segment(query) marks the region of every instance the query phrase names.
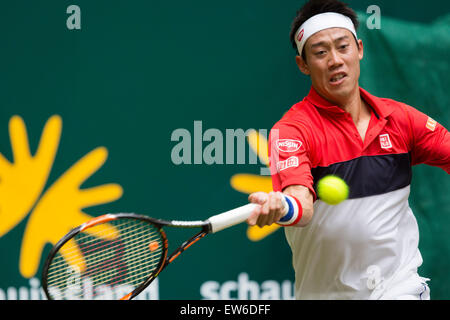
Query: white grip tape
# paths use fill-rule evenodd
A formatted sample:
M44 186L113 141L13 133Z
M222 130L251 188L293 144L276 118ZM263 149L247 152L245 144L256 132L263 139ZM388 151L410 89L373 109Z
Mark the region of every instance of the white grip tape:
M253 210L258 204L251 203L240 207L236 208L226 212L210 217L208 220L211 226L211 232L214 233L243 222L248 219L251 214Z

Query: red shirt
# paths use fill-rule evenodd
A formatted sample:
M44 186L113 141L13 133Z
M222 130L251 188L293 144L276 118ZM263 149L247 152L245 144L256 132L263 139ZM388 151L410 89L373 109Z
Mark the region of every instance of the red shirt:
M315 194L314 183L327 174L335 174L346 180L350 187L350 199L386 193L409 185L411 180L411 166L422 163L440 167L450 174L450 134L444 127L426 115L410 106L390 99L377 98L360 87L361 96L371 109L371 117L364 141L362 139L349 113L327 101L312 88L309 93L301 102L294 105L271 130L269 138L270 144L269 153L273 187L274 191L280 191L291 185L302 185L307 187Z

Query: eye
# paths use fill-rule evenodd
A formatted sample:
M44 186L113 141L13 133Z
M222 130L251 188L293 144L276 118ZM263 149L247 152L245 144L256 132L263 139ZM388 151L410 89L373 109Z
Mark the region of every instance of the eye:
M325 54L327 52L325 50L322 50L318 51L314 54L317 56L321 56Z
M343 50L348 48L349 46L349 44L344 44L340 46L339 45L339 49L342 49Z

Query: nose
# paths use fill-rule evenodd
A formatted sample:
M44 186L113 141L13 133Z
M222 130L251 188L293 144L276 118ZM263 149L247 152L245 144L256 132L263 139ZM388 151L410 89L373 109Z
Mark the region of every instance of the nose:
M343 60L338 51L336 50L331 50L329 57L328 63L328 67L331 69L336 69L334 68L339 67L343 64Z

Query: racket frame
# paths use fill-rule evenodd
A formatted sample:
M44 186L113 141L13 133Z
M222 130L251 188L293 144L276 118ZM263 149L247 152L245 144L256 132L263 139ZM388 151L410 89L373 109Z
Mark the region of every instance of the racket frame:
M62 246L78 234L88 228L104 223L121 218L129 218L143 220L155 226L160 233L163 240L163 254L155 270L138 286L133 291L121 298L121 300L129 300L134 298L146 288L159 274L164 269L183 252L193 244L205 236L210 233L215 233L229 227L245 221L250 215L256 204L247 204L247 205L213 216L206 220L192 221L164 220L152 218L148 216L134 213L125 213L107 214L94 218L70 231L53 246L44 264L42 275L42 286L47 299L52 300L48 287L47 276L52 261ZM181 228L201 228L201 230L189 239L184 242L168 256L168 242L166 234L162 228L167 226Z
M118 213L114 214L107 214L94 218L83 224L74 228L70 231L55 244L48 255L43 268L41 281L44 292L48 300L53 300L49 291L47 277L50 266L59 249L78 234L87 229L103 223L123 218L142 220L155 226L158 230L162 238L163 246L163 254L155 270L138 286L130 293L121 298L121 300L129 300L134 298L146 288L159 274L167 266L183 252L193 244L211 232L211 224L207 221L169 221L152 218L147 216L134 213ZM163 228L168 226L179 228L193 228L198 227L202 229L189 239L185 241L175 250L168 257L168 248L169 244Z
M59 251L60 248L82 231L94 226L122 218L142 220L154 225L158 230L161 236L163 245L163 252L159 262L155 269L142 284L136 287L133 291L121 298L121 300L126 300L131 299L141 292L155 279L166 263L168 250L168 242L166 234L162 228L164 226L170 225L170 221L159 220L143 215L132 213L118 213L116 214L107 214L94 218L83 224L72 229L55 244L51 250L44 264L41 282L44 292L48 300L53 300L49 292L47 277L50 266L54 258Z

